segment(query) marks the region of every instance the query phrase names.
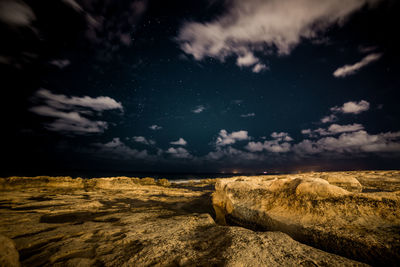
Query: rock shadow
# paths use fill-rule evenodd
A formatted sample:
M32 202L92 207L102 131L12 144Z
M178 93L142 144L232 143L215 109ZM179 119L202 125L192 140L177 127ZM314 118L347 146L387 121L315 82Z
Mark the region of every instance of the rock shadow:
M169 218L177 216L186 215L197 213L199 214L204 213L210 214L215 219L215 213L212 205L212 201L211 194L205 194L199 197L192 198L186 201L182 201L182 198L175 200L177 201L149 200L144 200L129 198L119 198L111 200L99 200L100 203L103 204L103 209L118 209L118 212L141 212L143 208L158 208L167 211L168 214L161 214L156 218ZM166 197L163 195L151 195L154 197Z
M95 218L99 217L112 214L114 212L109 212L103 211L105 212L77 212L58 214L53 215L51 214L46 214L41 216L39 222L42 223L56 224L63 223L82 223L90 221L101 222L114 222L120 220L117 218L109 218L100 220Z

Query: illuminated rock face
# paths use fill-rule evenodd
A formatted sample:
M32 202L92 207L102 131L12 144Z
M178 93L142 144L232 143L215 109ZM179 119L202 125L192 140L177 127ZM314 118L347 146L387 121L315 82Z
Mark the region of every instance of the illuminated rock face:
M15 247L15 243L10 239L2 235L0 235L0 266L9 267L19 267L20 265L18 252Z
M346 176L339 173L320 173L316 174L291 175L271 177L247 177L220 179L216 184L213 196L213 205L217 215L217 221L223 224L227 222L231 224L236 224L265 230L280 231L288 234L294 239L306 244L334 253L369 263L378 264L386 263L394 265L400 262L400 191L389 192L355 193L360 191L361 187L355 177L350 177L346 183ZM391 188L398 189L400 178L396 187L392 183ZM351 192L345 189L356 191ZM332 185L329 181L336 184Z
M258 266L364 266L361 263L319 250L295 241L286 234L278 232L256 232L240 227L217 225L212 218L213 212L210 194L213 190L213 181L208 181L203 184L173 185L166 187L154 185L154 181L148 179L142 182L128 178L93 179L89 181L66 178L45 178L41 177L30 183L30 179L21 179L3 180L3 187L8 189L0 192L0 234L12 239L20 255L20 260L23 266ZM0 253L3 251L0 242Z

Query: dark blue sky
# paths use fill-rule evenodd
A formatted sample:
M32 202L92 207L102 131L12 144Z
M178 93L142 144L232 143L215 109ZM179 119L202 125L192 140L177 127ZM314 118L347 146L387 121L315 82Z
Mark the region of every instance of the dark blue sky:
M78 173L84 175L94 171L129 172L249 172L309 170L398 169L400 161L400 117L399 98L400 75L397 31L399 4L391 0L313 1L274 0L228 1L205 0L199 1L162 1L52 0L44 1L0 0L0 29L3 41L0 45L0 67L3 82L2 89L3 152L7 155L1 175L67 174Z

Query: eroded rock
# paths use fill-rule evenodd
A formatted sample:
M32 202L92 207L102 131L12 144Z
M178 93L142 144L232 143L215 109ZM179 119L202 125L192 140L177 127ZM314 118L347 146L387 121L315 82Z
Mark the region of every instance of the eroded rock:
M255 232L240 227L220 226L213 221L210 180L203 184L195 184L165 187L150 185L139 184L123 178L85 181L82 188L75 186L71 188L60 186L73 181L61 179L58 183L54 178L46 181L34 181L38 187L22 185L29 183L20 179L15 179L12 186L6 185L8 189L0 193L0 234L5 234L13 239L20 254L21 263L25 266L206 266L214 265L221 266L364 266L361 263L319 250L300 243L283 233L275 232Z
M18 252L15 247L15 243L11 239L6 237L2 235L0 235L0 267L19 267L20 265Z
M329 183L330 180L347 188L351 185L357 184L353 178L348 183L336 177L329 179L328 174L324 174L324 179L314 177L308 178L304 176L293 175L292 177L272 180L261 177L248 177L221 179L216 183L216 190L213 196L213 203L217 216L217 220L223 224L227 218L232 223L273 231L280 231L288 234L296 240L319 248L334 253L358 260L375 264L389 264L394 265L400 262L400 195L393 193L355 193Z
M354 177L348 177L340 175L329 175L325 178L329 183L329 184L338 186L339 187L346 189L347 191L359 193L360 192L362 192L362 186L360 182Z

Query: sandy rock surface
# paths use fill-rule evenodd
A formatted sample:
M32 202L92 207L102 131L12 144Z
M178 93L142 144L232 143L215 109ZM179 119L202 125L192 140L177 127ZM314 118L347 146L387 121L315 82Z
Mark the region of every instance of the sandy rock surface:
M244 177L221 179L216 183L216 190L213 196L213 204L217 214L217 222L240 225L255 229L284 232L300 242L343 256L376 265L386 264L394 266L400 262L400 190L400 172L363 172L327 173L314 173L294 175L254 177Z
M3 267L20 267L19 256L17 249L15 247L15 243L11 239L6 237L2 235L0 235L0 266Z
M162 187L149 180L142 184L138 181L133 182L123 178L100 180L85 181L66 178L42 178L33 179L32 183L15 178L1 181L3 189L0 193L0 234L12 239L18 251L22 266L362 266L364 264L299 243L282 232L256 232L240 227L216 225L213 218L214 214L211 201L211 193L215 190L212 182Z

